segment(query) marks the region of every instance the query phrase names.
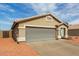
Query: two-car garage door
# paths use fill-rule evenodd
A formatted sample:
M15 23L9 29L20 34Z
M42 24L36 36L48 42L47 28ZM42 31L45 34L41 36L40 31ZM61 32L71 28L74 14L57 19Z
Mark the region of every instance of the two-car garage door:
M56 34L55 35L56 31L56 30L52 28L46 28L34 27L26 27L26 41L29 42L35 42L40 41L51 40L55 40Z

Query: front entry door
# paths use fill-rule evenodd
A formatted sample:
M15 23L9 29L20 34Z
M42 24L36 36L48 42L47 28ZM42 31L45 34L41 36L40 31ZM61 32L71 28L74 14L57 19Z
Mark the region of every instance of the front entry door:
M65 38L65 28L61 28L60 33L62 39Z

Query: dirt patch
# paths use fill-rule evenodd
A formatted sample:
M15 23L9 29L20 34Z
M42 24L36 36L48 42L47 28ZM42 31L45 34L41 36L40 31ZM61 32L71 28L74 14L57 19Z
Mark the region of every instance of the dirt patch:
M74 44L79 44L79 36L70 36L70 39L68 41Z
M38 55L37 51L34 51L27 43L23 43L17 44L15 41L14 42L12 38L0 38L0 56L34 56Z

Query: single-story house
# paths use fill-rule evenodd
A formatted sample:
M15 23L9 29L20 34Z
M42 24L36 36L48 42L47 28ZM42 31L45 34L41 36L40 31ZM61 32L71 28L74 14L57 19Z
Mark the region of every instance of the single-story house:
M79 38L79 24L75 24L73 25L69 25L68 31L69 37L72 37L72 39L76 39Z
M58 18L51 14L44 14L42 15L34 16L29 18L25 18L20 20L14 21L12 28L12 35L15 41L19 42L22 41L32 42L35 41L37 42L38 41L52 40L59 39L67 39L68 37L68 25L58 19L56 19Z

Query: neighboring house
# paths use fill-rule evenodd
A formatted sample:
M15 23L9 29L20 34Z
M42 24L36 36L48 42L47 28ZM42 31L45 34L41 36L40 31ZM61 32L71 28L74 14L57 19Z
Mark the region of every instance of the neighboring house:
M69 37L76 38L76 39L79 38L79 24L74 24L76 25L69 25L69 27L68 31Z
M50 40L60 39L64 39L68 38L68 25L66 25L66 24L62 22L54 16L51 14L45 14L43 15L34 16L32 17L27 19L27 18L17 21L14 22L12 28L12 35L15 41L19 42L22 41L28 41L26 42L37 41L35 42L39 41Z
M68 27L69 31L69 33L68 31L70 37L71 36L79 36L79 24L74 24L76 25L69 25L69 29Z
M0 38L11 38L12 36L12 35L11 31L7 30L3 30L5 31L0 31Z

